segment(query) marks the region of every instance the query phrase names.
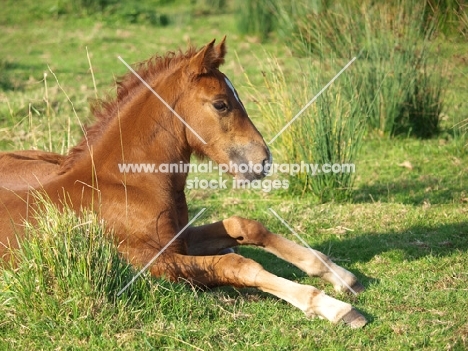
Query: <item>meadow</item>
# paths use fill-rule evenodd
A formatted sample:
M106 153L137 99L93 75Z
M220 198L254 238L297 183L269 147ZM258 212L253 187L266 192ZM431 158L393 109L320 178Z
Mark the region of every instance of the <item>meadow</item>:
M72 213L59 213L49 205L20 251L21 264L14 269L5 264L0 275L0 350L132 350L136 349L217 350L463 350L468 348L468 144L466 125L468 118L468 54L466 6L456 19L448 15L422 36L410 30L395 33L402 41L370 35L387 22L362 9L362 17L337 21L330 8L322 18L333 40L320 40L321 28L300 27L320 20L309 13L278 7L271 9L260 1L250 1L245 7L228 0L147 0L139 2L6 0L0 19L0 150L40 149L64 153L82 139L81 125L92 123L89 105L95 99L113 95L115 79L128 71L117 56L132 64L155 55L187 48L190 42L198 47L227 35L228 57L222 69L235 86L253 121L268 142L354 55L358 59L271 146L275 162L354 162L357 171L350 175L276 175L289 181L290 188L269 191L229 189L187 189L191 217L204 207L208 209L196 224L213 222L236 214L261 221L271 230L295 241L299 240L269 212L272 208L312 247L329 255L334 261L356 274L367 290L357 297L338 294L339 298L351 302L370 320L366 328L355 330L318 319L309 319L286 303L254 289L220 288L202 291L183 283L173 283L143 275L119 298L115 293L137 272L121 260L93 213L77 219ZM317 287L336 297L329 285L258 249L242 247L240 253L257 261L277 275ZM348 35L338 26L354 24L359 35ZM391 42L388 62L380 58L380 49ZM264 13L258 20L240 10ZM239 17L258 24L250 29ZM417 93L406 99L407 86ZM388 23L404 23L389 15ZM363 48L354 38L368 40ZM281 14L274 23L270 11ZM344 34L335 39L333 28ZM423 123L417 118L425 111ZM379 71L371 63L380 62ZM403 105L396 104L404 94Z

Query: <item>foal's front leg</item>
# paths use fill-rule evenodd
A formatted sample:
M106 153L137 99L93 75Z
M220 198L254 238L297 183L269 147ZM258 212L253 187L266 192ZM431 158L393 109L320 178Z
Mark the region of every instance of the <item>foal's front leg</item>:
M188 229L186 239L189 255L214 255L224 248L240 245L252 245L261 247L267 251L274 254L278 257L293 264L305 272L310 276L315 276L320 277L329 282L333 285L336 291L350 291L354 293L361 293L365 288L360 284L355 276L350 272L332 262L327 256L318 251L309 249L295 243L279 235L274 234L270 232L259 222L234 216L219 222L198 227L192 227Z
M268 272L259 264L238 254L231 253L226 255L206 256L191 256L178 254L162 255L160 259L156 260L151 269L152 274L157 276L164 275L173 280L183 278L197 285L214 286L228 285L238 287L254 287L274 295L290 303L301 310L308 316L318 316L334 323L342 321L354 328L363 327L367 322L363 316L349 304L330 297L314 287L306 285L302 285L274 275Z

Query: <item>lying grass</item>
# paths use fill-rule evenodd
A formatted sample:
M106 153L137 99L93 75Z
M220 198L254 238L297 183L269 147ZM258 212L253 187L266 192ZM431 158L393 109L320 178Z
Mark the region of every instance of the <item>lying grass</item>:
M196 224L209 223L231 215L239 215L260 220L270 229L291 239L297 240L267 209L272 208L281 216L312 246L331 256L335 261L358 275L368 290L356 299L346 296L338 297L352 303L368 317L370 324L361 330L353 330L321 320L310 320L286 303L252 289L221 288L205 291L194 290L190 285L145 277L138 280L126 296L115 298L116 288L133 276L133 270L120 260L100 225L92 215L77 220L72 213L59 214L50 207L19 254L24 258L17 268L3 268L0 280L0 350L102 349L131 350L139 349L272 350L462 350L468 347L467 293L468 287L467 155L464 141L453 136L451 127L456 118L466 117L466 45L446 42L441 45L441 55L450 65L453 76L442 134L431 140L386 139L369 134L365 136L362 150L356 160L356 177L351 200L346 203L317 204L316 199L306 194L293 196L289 190L267 192L226 190L214 192L194 189L187 192L191 215L207 206L207 213ZM126 70L115 57L120 54L130 63L157 53L184 46L190 37L198 46L227 32L231 56L224 67L252 114L254 122L269 140L278 130L267 123L252 99L245 99L247 90L240 63L255 86L264 91L258 59L275 53L288 77L293 80L298 77L285 48L277 43L259 46L254 39L237 36L233 16L218 15L175 26L153 28L139 24L119 26L85 18L31 19L21 7L11 6L1 16L23 16L21 20L2 25L5 35L0 38L1 67L7 74L2 75L0 97L0 149L7 150L35 147L63 152L80 138L79 118L83 123L90 121L88 103L95 95L86 52L88 46L99 97L112 90L113 76L123 74ZM241 248L242 254L253 258L278 275L307 284L312 284L336 297L330 286L319 280L307 277L299 270L258 249ZM291 155L275 150L275 158L288 160ZM56 74L61 89L47 66ZM234 51L238 53L240 65L234 58ZM47 91L43 72L47 72ZM73 103L74 112L65 92Z

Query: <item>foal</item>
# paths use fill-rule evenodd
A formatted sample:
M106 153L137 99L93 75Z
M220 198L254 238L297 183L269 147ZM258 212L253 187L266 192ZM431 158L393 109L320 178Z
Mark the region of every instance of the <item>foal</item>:
M262 137L250 120L244 107L230 81L218 68L224 61L226 50L225 40L216 46L214 40L200 50L190 49L185 53L169 53L162 57L154 57L136 67L136 72L151 88L146 87L134 73L128 73L118 84L117 97L94 106L92 110L98 121L86 131L85 138L65 156L37 151L0 152L0 255L6 256L8 249L18 247L16 236L21 236L30 211L37 207L32 191L44 192L58 208L66 205L72 207L78 214L86 208L95 211L113 231L119 244L119 252L130 262L139 267L146 265L156 254L161 254L149 268L153 275L175 280L183 278L195 284L206 286L232 285L238 287L255 287L287 301L310 316L317 315L335 323L343 321L353 327L360 327L366 324L366 319L349 304L330 297L314 287L300 284L272 275L256 262L234 253L219 255L222 250L239 245L253 245L258 246L295 265L311 276L319 276L332 284L337 291L350 291L360 292L364 289L353 274L331 262L329 258L321 253L307 249L269 231L259 222L234 216L212 224L189 228L164 250L161 250L189 223L184 188L188 173L120 173L118 165L123 163L188 164L192 154L208 157L220 164L254 164L248 172L233 174L237 179L255 180L266 175L265 168L271 161L271 155Z

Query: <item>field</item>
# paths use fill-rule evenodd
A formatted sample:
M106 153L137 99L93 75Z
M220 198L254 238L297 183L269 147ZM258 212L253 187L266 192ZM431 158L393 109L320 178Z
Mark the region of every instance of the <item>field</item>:
M102 236L102 229L95 218L77 219L72 214L62 215L50 208L36 233L50 238L59 251L61 234L76 242L77 256L88 249L101 248L94 261L60 259L38 239L23 248L24 264L16 269L6 267L0 277L0 350L102 350L106 349L247 350L464 350L468 348L468 141L462 121L468 120L468 43L465 35L440 33L431 38L429 52L436 56L444 78L444 98L439 131L428 139L361 126L352 133L361 135L354 153L356 169L351 186L342 197L340 191L322 198L292 177L289 190L187 189L191 217L204 207L208 210L195 224L204 224L237 215L260 220L273 232L298 240L268 209L276 211L311 247L320 250L357 275L367 290L358 297L338 296L358 308L370 320L366 328L355 330L318 319L309 319L288 304L256 290L224 287L207 291L144 276L123 297L115 298L121 277L134 275ZM267 84L278 77L277 63L284 74L286 97L278 109L292 116L319 91L301 84L316 78L308 76L308 65L323 68L322 87L351 58L306 56L293 51L279 35L244 34L239 28L235 7L230 1L156 1L128 2L128 7L107 11L77 6L87 2L6 0L0 19L0 150L41 149L64 153L82 139L80 124L91 124L89 101L113 94L114 80L128 71L117 56L132 64L155 55L186 48L189 41L198 47L227 34L228 56L222 71L232 80L253 121L268 142L284 124L267 111L273 105ZM329 284L310 278L294 267L258 249L242 247L239 252L263 264L271 272L294 281L311 284L335 296ZM272 146L274 159L294 163L291 139L307 147L317 141L297 128L306 128L307 120L300 117L289 135L288 129ZM347 82L355 66L351 66L336 81ZM321 96L304 117L318 113ZM80 236L97 239L84 248L80 244ZM352 83L342 89L354 90Z

